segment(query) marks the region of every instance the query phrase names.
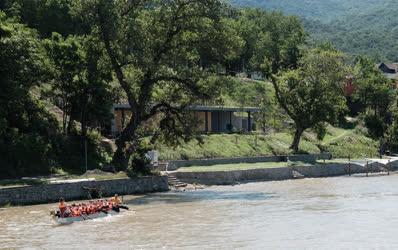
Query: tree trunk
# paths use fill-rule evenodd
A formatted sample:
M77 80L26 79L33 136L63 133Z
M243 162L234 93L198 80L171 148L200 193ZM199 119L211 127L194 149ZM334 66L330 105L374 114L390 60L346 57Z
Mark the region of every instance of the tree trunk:
M132 92L129 84L125 80L123 72L122 67L118 61L117 57L117 53L113 50L111 43L111 38L106 25L106 21L103 16L99 7L98 12L99 24L102 40L105 46L106 51L110 59L111 64L120 85L125 92L131 109L132 115L128 124L123 130L120 136L116 140L117 149L113 156L112 163L115 166L116 170L126 170L136 142L136 131L139 124L140 124L138 115L139 109L138 104ZM131 142L132 144L127 143Z
M67 117L65 109L63 109L62 122L62 130L64 135L68 134L67 133L66 128L67 121Z
M69 118L69 119L67 127L67 134L70 135L72 130L73 125L73 121L74 121L70 115Z
M87 138L87 124L84 118L82 119L81 120L81 146L83 154L82 154L84 158L85 152L84 153L85 145Z
M123 171L127 169L132 153L133 155L135 144L137 143L136 132L138 126L137 119L134 119L134 112L133 115L130 119L129 123L116 140L117 149L114 154L112 159L112 163L118 171L122 170Z
M304 131L304 129L300 128L296 128L295 135L294 134L294 139L291 146L289 147L295 152L293 153L297 153L299 149L299 145L302 134Z

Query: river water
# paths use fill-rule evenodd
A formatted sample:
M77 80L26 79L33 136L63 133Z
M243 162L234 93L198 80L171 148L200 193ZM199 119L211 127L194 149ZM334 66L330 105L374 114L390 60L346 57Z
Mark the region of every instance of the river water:
M48 216L48 212L55 204L0 209L0 248L85 249L223 249L239 248L250 249L281 249L292 248L329 249L398 248L398 175L384 176L380 175L366 178L362 176L281 181L277 182L262 182L231 186L216 186L194 191L161 193L138 197L129 196L124 199L134 209L112 217L80 222L65 226L55 226Z

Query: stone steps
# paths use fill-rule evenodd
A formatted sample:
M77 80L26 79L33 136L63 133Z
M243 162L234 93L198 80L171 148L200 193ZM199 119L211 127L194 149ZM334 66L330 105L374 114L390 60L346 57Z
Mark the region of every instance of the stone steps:
M169 185L176 187L176 188L185 187L187 186L187 184L180 181L175 175L176 174L170 173L169 172L168 177Z

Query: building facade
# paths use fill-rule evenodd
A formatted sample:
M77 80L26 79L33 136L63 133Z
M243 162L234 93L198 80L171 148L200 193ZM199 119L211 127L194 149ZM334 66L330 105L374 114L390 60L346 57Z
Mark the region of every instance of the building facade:
M261 111L259 108L251 107L234 107L212 106L207 106L195 105L187 108L187 110L192 112L197 122L197 131L203 133L225 133L233 131L245 131L250 132L255 127L253 119L253 113ZM126 104L115 104L113 107L113 113L114 115L111 128L113 136L117 136L123 129L126 125L131 117L130 105ZM148 126L156 126L154 123Z

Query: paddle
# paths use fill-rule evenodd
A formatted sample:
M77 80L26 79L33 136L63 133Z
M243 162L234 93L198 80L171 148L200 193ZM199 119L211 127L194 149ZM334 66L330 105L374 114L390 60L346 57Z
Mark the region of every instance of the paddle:
M83 219L83 220L87 220L89 218L85 217L86 216L82 213L79 215L84 218Z
M129 210L129 207L123 205L119 205L119 208L127 210Z

